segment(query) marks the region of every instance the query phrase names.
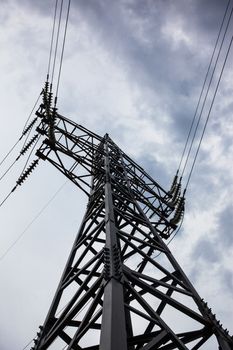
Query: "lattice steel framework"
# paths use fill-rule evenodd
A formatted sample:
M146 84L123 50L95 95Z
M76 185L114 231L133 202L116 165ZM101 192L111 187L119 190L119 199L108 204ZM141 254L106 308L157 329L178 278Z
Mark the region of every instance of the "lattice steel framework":
M233 342L227 331L223 329L216 317L200 297L166 245L166 240L176 228L184 212L184 199L180 194L180 184L176 177L168 193L117 146L107 134L102 137L69 120L50 108L49 95L45 90L44 102L36 113L41 121L37 131L44 136L43 144L37 152L38 157L51 163L77 186L85 192L89 198L86 211L44 325L40 327L33 349L101 350L204 349L212 337L217 339L215 347L224 350L233 349Z

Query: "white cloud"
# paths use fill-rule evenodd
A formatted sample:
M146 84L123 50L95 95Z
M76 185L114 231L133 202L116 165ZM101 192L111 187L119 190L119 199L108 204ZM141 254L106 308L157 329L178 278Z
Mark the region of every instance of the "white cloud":
M189 35L185 29L181 19L178 17L175 21L164 23L166 24L162 27L161 31L167 41L171 42L174 50L177 50L185 45L191 48L193 44L193 38Z

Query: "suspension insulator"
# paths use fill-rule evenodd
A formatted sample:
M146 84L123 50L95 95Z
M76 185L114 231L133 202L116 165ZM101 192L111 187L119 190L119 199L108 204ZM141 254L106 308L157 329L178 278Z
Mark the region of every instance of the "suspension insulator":
M170 190L168 192L170 195L173 194L173 193L175 190L177 186L178 174L176 174L173 180Z
M49 112L51 112L53 97L53 93L50 91L47 95L47 97L45 103L45 108L47 116L47 118L49 118L51 113Z
M49 83L47 80L45 83L45 87L44 87L43 91L42 95L43 93L43 97L42 97L44 105L46 105L46 103L48 99L49 84Z
M55 137L54 130L56 119L56 115L57 109L58 108L54 107L51 115L49 119L49 140L53 143L55 143Z
M16 185L21 185L32 172L35 168L37 165L39 161L39 159L35 159L37 160L34 160L28 168L28 169L23 172L23 173L16 182L18 184Z
M47 117L48 119L49 117L52 104L53 94L50 88L50 92L49 90L49 82L46 81L45 86L45 88L43 90L43 105L45 109Z
M46 105L47 96L46 95L44 89L43 92L42 99L43 105Z
M49 89L49 83L47 80L45 83L45 89L44 90L46 94L48 93Z
M174 189L172 198L168 203L169 205L174 207L177 203L179 199L179 197L181 193L181 179L178 184L175 185L175 189Z
M37 134L35 134L32 138L24 147L21 151L20 154L23 155L27 152L27 151L33 144L37 139L39 135Z
M48 97L48 108L50 109L52 105L53 95L53 93L51 92L49 92Z
M26 128L23 132L22 135L24 136L29 132L36 122L37 121L37 117L35 118L31 121L31 122Z
M178 203L174 216L170 221L171 224L173 225L177 225L180 221L182 218L184 214L185 204L185 199L184 197L180 197L178 201Z
M44 89L43 92L42 99L43 105L46 105L47 97L47 95Z

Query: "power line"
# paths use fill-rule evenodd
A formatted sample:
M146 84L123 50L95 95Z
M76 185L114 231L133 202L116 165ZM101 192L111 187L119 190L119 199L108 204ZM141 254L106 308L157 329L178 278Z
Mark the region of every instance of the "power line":
M231 0L229 0L223 17L218 34L215 44L210 61L208 67L205 77L202 87L199 97L198 101L192 121L190 127L188 134L183 151L181 157L178 168L178 172L180 171L181 165L183 161L184 157L189 141L194 124L195 120L196 120L197 112L199 108L200 103L204 90L212 63L215 53L219 40L220 36L226 16L229 6Z
M184 217L183 215L179 226L177 230L168 242L167 245L168 246L176 236L179 232L183 224L184 218ZM151 258L154 259L161 255L163 253L161 252L156 255Z
M69 17L70 10L71 0L69 0L67 10L66 20L64 34L63 39L62 50L61 54L59 70L57 84L56 93L55 98L57 99L59 87L60 80L61 74L62 65L63 61L64 51L66 39L67 29L68 25ZM56 100L55 103L56 105Z
M20 174L18 179L20 179L22 177L27 165L34 150L41 136L40 134L32 149L30 153L22 170ZM13 188L4 199L0 203L0 207L4 206L3 205L14 191L15 191L19 184L18 181L15 186ZM16 159L6 171L2 176L0 179L1 180L8 172L18 160L20 156L19 155ZM28 172L27 177L29 174ZM1 260L1 256L0 258Z
M26 344L22 350L23 350L27 349L29 345L33 342L34 339L31 340L31 341Z
M7 158L12 152L21 140L21 136L18 140L11 148L1 161L0 163L0 167L2 165Z
M41 209L36 215L29 223L25 228L15 240L6 250L0 257L0 261L2 261L11 250L18 242L24 235L32 225L41 215L50 204L55 198L58 194L64 187L67 183L69 181L66 181L66 182L62 184L49 200Z
M20 156L18 156L13 163L9 166L5 172L1 175L0 180L1 181L7 174L15 164L18 160Z
M12 168L15 164L21 157L21 156L25 154L26 152L32 145L36 140L37 138L41 138L37 136L39 135L37 134L35 134L33 138L28 142L26 146L25 145L26 142L28 138L29 134L28 135L21 150L19 155L14 161L7 169L0 178L0 182L3 179ZM22 172L23 172L28 162L29 158L28 159L26 163ZM34 150L36 145L35 145L32 151ZM36 144L37 144L38 140L37 140ZM32 153L31 151L30 156Z
M225 67L229 54L232 45L233 37L232 35L225 58L222 68L217 84L211 104L206 120L202 133L195 155L192 165L187 181L185 188L187 189L191 178L196 161L201 145L205 132L209 119L216 96L219 86L221 80Z
M32 114L35 109L36 105L37 105L39 100L42 93L43 92L41 92L38 97L31 111L28 116L23 128L22 134L15 144L14 144L3 158L0 162L0 167L12 152L18 144L22 139L25 134L24 132L25 132L28 122L31 117Z
M2 207L2 206L10 196L15 190L17 186L15 186L8 194L2 201L0 204L0 207Z
M24 132L31 117L39 101L40 97L43 93L43 90L42 90L39 95L29 115L25 123L23 128L23 132Z
M63 6L63 0L61 0L60 6L60 10L58 24L57 32L56 36L56 40L54 56L52 71L51 84L51 88L52 86L54 77L54 73L56 64L57 54L58 45L60 33L61 18L62 14Z
M52 52L54 40L55 23L56 23L57 10L58 0L56 0L54 14L53 22L52 33L50 47L49 57L48 66L47 75L47 79L48 81L50 70L51 60L52 56Z
M233 12L233 8L232 8L226 27L224 33L221 43L216 60L214 66L210 79L206 92L202 105L202 107L199 116L194 132L188 152L183 169L181 175L182 178L185 172L189 159L193 146L196 136L197 131L202 117L204 108L206 103L207 98L209 94L210 87L212 83L214 75L219 58L222 50L223 44L225 40L226 35Z
M31 173L35 168L37 165L39 161L39 158L38 158L32 162L32 163L29 167L24 173L24 171L28 162L30 155L29 156L25 165L24 166L23 170L21 172L20 177L19 175L17 182L16 180L16 184L13 188L8 194L2 201L0 204L0 208L3 205L10 196L16 189L18 186L22 184L25 180ZM10 169L6 170L9 171ZM13 164L14 166L14 163Z

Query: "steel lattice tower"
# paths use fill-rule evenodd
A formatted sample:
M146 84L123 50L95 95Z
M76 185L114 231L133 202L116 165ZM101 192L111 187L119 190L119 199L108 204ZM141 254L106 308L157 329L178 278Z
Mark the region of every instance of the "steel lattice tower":
M88 195L87 209L44 324L37 335L33 349L39 350L63 348L69 350L102 350L203 349L211 337L215 337L220 350L233 350L233 339L222 326L205 302L200 297L168 248L166 240L176 228L184 212L184 198L181 194L180 183L176 176L170 190L166 191L118 147L107 134L103 138L58 114L56 109L51 109L51 96L45 89L43 102L36 114L40 121L37 131L44 136L43 144L37 152L38 157L51 163L76 185Z

